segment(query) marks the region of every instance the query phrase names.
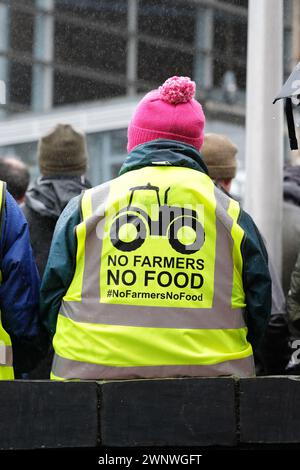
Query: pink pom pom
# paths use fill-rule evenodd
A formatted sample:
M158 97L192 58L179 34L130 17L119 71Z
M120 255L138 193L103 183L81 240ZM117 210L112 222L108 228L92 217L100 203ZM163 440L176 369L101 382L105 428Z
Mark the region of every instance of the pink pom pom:
M171 104L185 103L191 100L195 95L196 86L194 82L188 77L183 77L173 76L165 81L163 85L159 87L160 99Z

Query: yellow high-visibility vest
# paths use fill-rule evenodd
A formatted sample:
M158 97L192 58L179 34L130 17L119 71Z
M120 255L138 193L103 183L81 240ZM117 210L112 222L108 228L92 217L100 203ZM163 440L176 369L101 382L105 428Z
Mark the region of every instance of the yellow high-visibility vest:
M82 222L76 226L77 245L76 266L73 279L62 301L53 342L55 353L51 375L52 379L106 379L233 375L245 377L255 375L252 348L247 339L247 328L244 321L245 297L242 279L243 264L241 250L244 232L238 223L240 208L238 203L221 192L206 174L187 168L151 166L129 172L109 182L86 191L81 200Z
M1 319L1 310L0 313L0 380L13 380L14 378L12 346L10 337L3 327ZM6 184L2 181L0 181L0 221L2 221L3 214L5 202L5 196ZM2 274L0 270L0 284L2 281ZM0 230L1 228L1 222L0 224Z

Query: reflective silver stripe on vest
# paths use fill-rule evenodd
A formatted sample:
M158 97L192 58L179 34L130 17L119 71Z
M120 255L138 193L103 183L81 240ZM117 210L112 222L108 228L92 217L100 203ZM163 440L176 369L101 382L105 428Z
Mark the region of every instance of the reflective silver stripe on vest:
M8 346L3 344L0 344L0 367L3 366L13 366L13 355L12 346Z
M84 307L86 299L92 298L95 302L95 296L97 299L95 303L99 300L100 272L102 245L105 221L105 210L110 187L109 182L102 184L97 190L90 190L92 194L92 216L86 220L86 233L87 235L85 243L85 260L83 280L82 291L82 316L85 317L85 307ZM94 266L97 266L96 270Z
M0 367L13 367L13 351L11 345L6 345L0 336ZM0 222L2 219L2 214L4 210L6 194L6 189L7 185L6 182L0 181L0 194L1 192L0 201ZM0 285L2 282L3 275L0 269ZM3 329L1 315L1 310L0 312L0 323L1 329ZM9 336L7 332L5 336L7 335ZM8 343L11 343L10 339ZM0 224L1 227L1 221Z
M99 303L96 293L101 289L100 282L100 269L102 245L102 239L105 221L105 206L109 191L109 182L101 186L101 191L92 191L92 207L93 215L86 222L88 235L85 248L86 257L85 261L81 302L75 302L63 301L60 310L60 314L76 322L114 325L198 329L233 329L245 327L242 309L231 309L231 302L233 278L233 260L232 256L233 242L231 231L233 220L227 213L230 199L215 187L215 195L217 203L216 214L216 257L213 308L192 308L158 307Z
M221 191L215 186L215 197L217 202L216 209L216 238L215 271L214 294L213 309L217 314L219 316L226 316L226 321L227 319L226 311L231 310L231 303L233 283L233 272L234 268L233 259L233 247L234 243L231 233L233 222L232 218L227 213L229 207L230 199Z
M74 379L78 378L95 380L98 379L110 380L108 379L133 379L137 378L178 377L212 376L233 375L241 377L249 377L254 376L254 366L253 355L245 358L222 362L222 363L208 365L178 366L169 365L165 366L118 367L114 367L82 362L63 358L56 354L52 366L52 372L57 378Z
M217 310L207 308L199 309L193 308L159 307L97 303L87 300L83 303L75 302L63 302L60 313L66 317L74 321L87 323L144 327L199 329L230 329L243 328L245 325L243 318L243 311L240 309L230 309L226 306L223 307L221 316ZM83 304L85 310L83 311Z

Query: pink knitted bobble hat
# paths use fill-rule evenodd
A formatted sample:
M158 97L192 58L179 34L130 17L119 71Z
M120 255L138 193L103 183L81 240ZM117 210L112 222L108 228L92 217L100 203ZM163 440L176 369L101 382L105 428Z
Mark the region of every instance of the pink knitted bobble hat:
M194 99L196 85L189 77L182 77L174 76L165 81L165 83L157 89L150 92L144 97L138 105L134 113L128 128L128 142L127 149L129 153L137 145L157 139L168 139L175 140L189 144L200 150L204 139L204 133L205 117L200 103Z

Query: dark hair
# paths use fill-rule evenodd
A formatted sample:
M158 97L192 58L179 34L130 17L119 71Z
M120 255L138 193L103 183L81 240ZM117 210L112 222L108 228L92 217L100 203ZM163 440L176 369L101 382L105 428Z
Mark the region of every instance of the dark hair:
M19 159L15 157L2 157L0 160L0 180L7 182L7 189L13 197L17 200L19 200L23 198L29 184L30 179L30 175L27 166Z

